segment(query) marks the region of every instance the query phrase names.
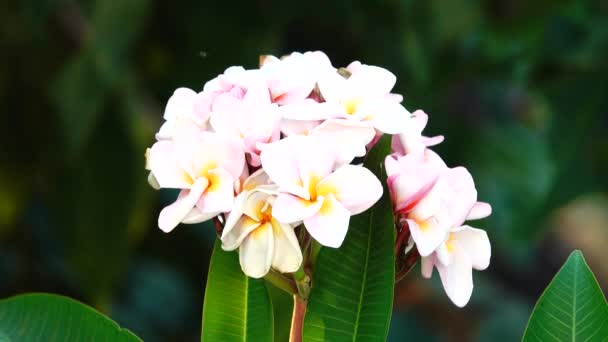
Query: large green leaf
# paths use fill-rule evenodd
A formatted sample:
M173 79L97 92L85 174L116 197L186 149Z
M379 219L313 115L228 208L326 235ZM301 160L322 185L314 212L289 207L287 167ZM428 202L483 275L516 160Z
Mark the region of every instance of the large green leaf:
M587 265L581 252L575 250L541 296L534 309L525 332L523 341L605 341L608 336L608 305L593 274Z
M388 192L385 186L383 197L369 210L351 218L348 234L342 246L338 249L324 248L320 251L313 279L312 288L304 323L304 341L384 341L387 336L393 301L394 275L395 262L394 257L394 225L392 208ZM390 140L388 136L381 140L366 159L365 164L385 183L383 164L385 156L390 153Z
M48 294L25 294L0 301L0 341L18 341L37 342L69 341L73 342L84 341L135 342L142 341L129 331L125 329L121 329L117 324L93 309L70 298Z
M222 250L220 242L216 241L210 263L204 300L201 341L219 341L223 342L240 341L273 341L273 315L271 301L263 280L250 278L245 275L240 268L238 254L234 252L227 252Z

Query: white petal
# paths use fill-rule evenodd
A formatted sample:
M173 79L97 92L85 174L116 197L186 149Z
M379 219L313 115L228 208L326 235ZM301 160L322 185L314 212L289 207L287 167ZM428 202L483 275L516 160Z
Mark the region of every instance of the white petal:
M149 184L153 189L158 190L160 189L160 186L157 180L152 172L150 172L147 179Z
M368 209L379 200L382 195L383 191L382 185L375 175L368 169L364 167L347 164L339 168L320 182L317 186L317 195L326 196L330 193L334 195L337 201L348 210L353 215L358 214Z
M272 212L273 216L280 222L285 223L293 223L304 219L313 215L319 211L323 203L323 198L321 197L312 202L299 197L284 193L280 193L276 198L273 205Z
M201 178L196 180L191 189L182 191L174 203L164 208L161 212L158 219L159 228L165 232L169 232L175 228L190 212L197 202L207 187L207 182L205 178Z
M440 246L447 236L449 227L445 227L441 225L433 217L424 221L418 222L408 219L408 223L412 237L416 243L417 248L421 256L425 257L428 256Z
M382 96L390 93L396 82L396 76L388 70L377 66L367 65L360 65L357 67L349 66L349 71L352 70L352 74L348 80L349 86L358 94L365 94L369 96Z
M365 120L371 122L373 126L383 133L392 134L398 134L408 130L411 123L411 115L401 104L386 100L382 101L367 101L362 103L357 109L356 115L361 117Z
M339 203L331 193L324 200L321 209L314 215L304 219L304 225L313 238L318 241L321 245L336 248L340 247L347 233L351 213Z
M422 276L428 279L431 278L434 266L434 257L432 254L431 256L425 257L421 257L421 272Z
M367 152L366 147L374 138L377 132L368 123L342 119L330 119L315 127L311 133L313 137L327 140L326 146L335 148L337 151L337 164L345 164L349 163L356 157L363 157Z
M194 101L197 93L192 90L188 88L178 88L169 99L166 106L163 118L166 120L172 120L176 118L181 115L191 115L194 109Z
M476 202L466 218L466 220L475 220L484 218L492 214L492 208L489 203L482 202Z
M158 141L150 149L147 160L149 167L160 187L166 188L189 189L192 183L192 180L189 174L181 166L176 158L176 145L171 141Z
M243 271L247 276L255 278L261 278L267 274L270 269L274 252L274 242L272 228L269 222L256 229L245 238L242 242L239 251L239 258L241 267Z
M259 169L247 177L247 178L243 184L243 190L252 190L260 186L272 184L268 176L263 169Z
M200 200L197 204L197 206L203 213L218 212L228 212L232 210L234 199L234 179L228 172L223 169L215 169L208 172L208 186Z
M464 167L456 167L451 169L446 170L444 179L447 179L447 193L444 197L444 201L448 202L449 210L452 222L452 226L460 226L465 220L476 203L477 193L472 176Z
M188 224L194 224L203 222L208 220L218 215L218 213L205 213L201 212L196 206L192 208L192 210L182 219L181 223Z
M284 191L303 197L308 197L308 189L303 188L303 183L300 177L297 158L305 143L305 137L296 135L263 146L261 153L261 162L263 168L271 180L275 183Z
M470 259L473 267L478 270L484 270L489 266L491 255L491 246L487 234L484 230L478 229L468 226L463 226L462 229L456 232L452 233L455 239Z
M175 151L183 168L187 169L195 177L203 175L209 170L217 168L221 168L227 171L234 179L238 179L242 173L245 163L245 159L242 142L232 137L213 132L200 132L199 134L180 137L176 142L176 146Z
M346 97L345 91L347 87L347 80L345 79L336 72L332 72L324 75L319 79L318 83L319 89L323 97L327 102L332 103L338 103Z
M260 227L260 223L251 219L246 216L242 216L237 222L236 224L232 226L230 230L224 229L221 239L222 243L222 249L229 251L233 250L239 247L244 239L252 232L259 227Z
M225 222L222 234L222 239L226 235L232 230L243 215L244 206L246 201L249 194L249 191L245 191L236 196L233 204L232 209L228 215Z
M272 267L281 272L285 273L294 272L299 269L303 259L302 253L296 236L292 226L287 224L282 224L273 218L271 222L273 230L274 242L274 254L272 262Z
M472 267L470 259L457 243L453 246L454 250L452 251L453 261L448 267L439 263L436 266L440 275L441 280L446 293L453 303L459 307L464 307L468 302L471 296L473 290Z
M270 210L270 205L269 200L271 196L267 193L260 191L250 191L248 196L244 204L243 209L243 213L253 219L258 221L262 221L263 217L263 211Z

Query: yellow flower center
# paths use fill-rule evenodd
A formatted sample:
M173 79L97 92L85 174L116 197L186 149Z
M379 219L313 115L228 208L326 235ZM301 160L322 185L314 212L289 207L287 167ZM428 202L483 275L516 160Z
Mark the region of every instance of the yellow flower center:
M362 101L361 98L351 98L353 99L349 99L342 103L345 109L345 110L348 115L352 115L356 112L357 108Z

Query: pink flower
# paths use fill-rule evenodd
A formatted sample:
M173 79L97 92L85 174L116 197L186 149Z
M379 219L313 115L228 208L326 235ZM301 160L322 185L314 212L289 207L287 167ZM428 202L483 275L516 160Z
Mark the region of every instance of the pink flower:
M174 141L160 141L155 143L149 151L147 163L159 187L166 188L182 189L176 201L162 210L159 216L158 225L164 232L169 232L181 222L186 223L195 223L204 221L224 212L231 211L234 198L234 183L242 172L244 165L244 155L241 145L232 139L210 132L203 132L195 135L182 136Z
M260 69L267 81L267 84L271 94L273 102L282 105L294 103L298 103L309 97L313 90L318 80L323 74L334 72L335 68L331 64L329 59L323 52L317 51L312 52L301 53L295 52L281 59L271 56L264 56L262 60L262 64Z
M202 92L198 94L192 90L187 88L178 88L169 99L166 106L164 114L165 123L161 127L159 131L156 135L157 140L166 140L182 134L188 134L194 132L200 132L208 129L208 124L212 99L210 94Z
M423 110L417 110L412 114L411 125L408 125L409 129L397 135L393 135L391 148L393 152L399 155L404 155L408 153L419 152L423 151L425 148L439 144L444 140L443 136L428 137L422 136L422 130L426 127L428 120L428 116Z
M334 170L336 163L336 155L331 147L314 138L295 135L265 146L262 150L261 158L263 167L272 181L279 186L279 194L274 202L273 215L279 222L296 224L302 220L310 235L323 245L331 247L339 247L344 240L348 227L350 216L363 212L372 206L382 196L382 187L378 179L367 169L361 166L343 165Z
M399 102L401 98L390 93L396 81L395 75L385 69L376 66L364 65L357 62L349 66L352 71L348 79L337 73L327 73L318 83L321 94L327 104L332 106L333 116L364 122L384 133L395 134L403 132L408 129L410 114Z
M250 164L255 167L260 166L258 143L269 143L279 139L279 118L277 112L277 105L271 103L270 96L264 80L259 72L254 71L236 70L226 77L221 77L218 85L230 90L216 95L212 108L210 123L215 131L224 135L234 137L242 141L245 151L248 155Z
M456 223L450 230L449 235L433 254L428 257L423 257L421 270L424 277L431 278L433 267L437 268L446 293L453 303L460 307L466 306L470 298L473 290L472 270L485 270L489 265L491 254L491 246L486 232L469 226ZM491 207L485 203L478 202L471 211L467 219L476 219L490 215Z

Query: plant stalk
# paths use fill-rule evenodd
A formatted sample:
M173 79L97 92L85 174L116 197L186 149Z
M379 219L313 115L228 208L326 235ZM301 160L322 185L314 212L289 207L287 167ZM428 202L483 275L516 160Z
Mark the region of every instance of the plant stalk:
M290 335L289 342L302 342L303 334L303 324L306 311L307 300L303 298L298 295L293 296L294 301L292 319L290 331Z
M264 279L276 287L292 295L298 294L298 289L292 280L276 272L271 270L264 277Z

